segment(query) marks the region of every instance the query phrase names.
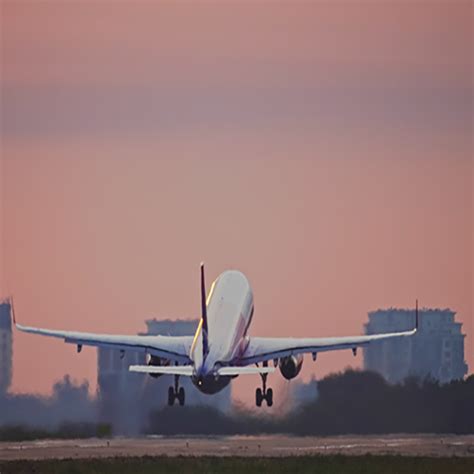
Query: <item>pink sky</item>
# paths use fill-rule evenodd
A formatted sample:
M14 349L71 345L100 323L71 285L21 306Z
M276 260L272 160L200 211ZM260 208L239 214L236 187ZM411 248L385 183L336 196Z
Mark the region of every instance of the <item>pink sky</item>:
M386 306L411 307L417 297L423 306L453 308L464 325L467 363L474 368L472 305L472 34L470 2L395 5L353 4L197 4L106 3L2 3L2 184L3 278L1 294L14 294L18 315L25 324L68 329L129 333L143 331L145 318L193 318L199 314L198 264L206 260L209 280L232 266L246 272L254 288L257 307L251 334L309 336L361 334L367 311ZM86 376L95 387L96 351L87 348L79 357L73 347L58 341L15 333L14 390L47 393L53 382L67 372L79 380ZM304 378L362 364L362 355L353 358L349 351L321 355L316 364L306 360ZM234 383L236 397L252 401L256 377Z

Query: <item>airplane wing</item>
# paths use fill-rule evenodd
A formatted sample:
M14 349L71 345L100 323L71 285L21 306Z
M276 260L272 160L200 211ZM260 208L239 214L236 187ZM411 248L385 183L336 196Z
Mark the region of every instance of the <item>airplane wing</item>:
M177 362L189 364L190 360L189 354L193 339L193 336L171 336L133 335L129 336L125 335L112 335L53 330L24 326L15 322L16 327L23 332L64 339L66 343L76 344L79 352L83 345L108 348L129 351L142 352L161 357Z
M353 349L365 346L373 342L393 338L411 336L415 334L417 330L416 328L409 331L359 336L347 337L313 338L277 338L251 337L247 348L238 362L239 365L247 365L285 357L297 354L314 353L344 349Z

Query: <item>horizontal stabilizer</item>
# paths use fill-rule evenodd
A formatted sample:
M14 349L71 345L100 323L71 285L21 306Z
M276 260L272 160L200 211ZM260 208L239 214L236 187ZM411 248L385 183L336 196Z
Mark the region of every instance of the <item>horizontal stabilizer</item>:
M189 376L193 375L194 366L164 366L142 365L131 365L128 371L135 372L153 374ZM218 375L223 376L232 376L254 374L267 374L275 371L274 367L222 367L218 369Z
M165 366L143 365L132 365L129 367L129 371L134 372L146 373L151 374L162 374L186 376L193 376L193 366Z
M226 367L222 367L218 369L218 374L222 376L232 376L254 374L266 374L274 372L276 368L270 367L255 367L249 366L243 367L230 366Z

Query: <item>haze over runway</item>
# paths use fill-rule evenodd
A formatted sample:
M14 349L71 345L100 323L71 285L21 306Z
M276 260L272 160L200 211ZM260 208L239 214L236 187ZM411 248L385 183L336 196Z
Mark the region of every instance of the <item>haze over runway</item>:
M472 2L366 5L290 4L200 5L32 2L1 3L2 61L1 248L0 295L14 294L17 314L24 324L99 332L133 333L143 330L145 318L196 318L200 311L196 266L205 259L210 279L229 267L241 269L249 278L256 296L253 335L329 336L361 333L367 311L381 307L412 307L417 297L423 306L453 308L464 325L467 364L474 368L472 297L473 280L472 45ZM65 344L15 333L14 390L46 393L65 372L79 379L87 377L95 388L96 351L86 349L79 355ZM321 355L316 363L304 363L304 376L319 375L362 363L349 352ZM257 380L236 380L234 389L237 398L252 401ZM32 361L41 360L41 370L32 370Z

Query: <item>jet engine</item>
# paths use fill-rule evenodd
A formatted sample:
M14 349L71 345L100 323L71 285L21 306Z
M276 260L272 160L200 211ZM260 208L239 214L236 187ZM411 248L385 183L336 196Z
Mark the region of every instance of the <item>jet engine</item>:
M280 359L279 364L279 368L281 373L285 379L289 380L294 378L298 375L301 370L303 362L303 354L299 354L290 356Z
M166 359L151 355L148 361L148 365L151 366L168 366L170 363L170 361ZM157 378L163 375L164 374L150 373L149 374L152 378Z

